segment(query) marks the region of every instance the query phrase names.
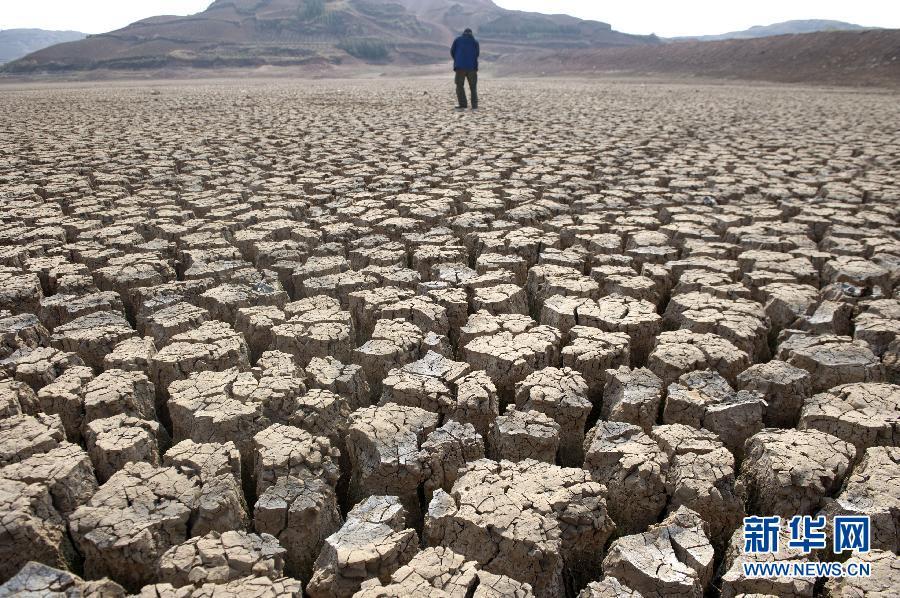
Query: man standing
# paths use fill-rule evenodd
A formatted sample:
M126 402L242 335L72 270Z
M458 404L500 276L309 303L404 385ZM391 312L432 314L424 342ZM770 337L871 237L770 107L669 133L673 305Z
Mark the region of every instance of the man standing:
M456 38L452 44L450 52L454 62L455 80L458 103L456 110L463 110L467 108L467 100L465 90L465 82L468 81L471 97L472 110L476 110L478 106L477 87L477 81L478 59L480 52L479 42L475 39L470 28L466 28L462 35Z

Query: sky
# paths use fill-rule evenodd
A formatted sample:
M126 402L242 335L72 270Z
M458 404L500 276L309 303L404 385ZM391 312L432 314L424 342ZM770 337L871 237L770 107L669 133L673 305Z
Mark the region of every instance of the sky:
M549 13L563 13L610 23L614 29L628 33L641 34L653 33L665 37L722 33L786 20L811 18L841 20L868 26L900 28L900 3L895 0L752 0L748 2L729 2L725 0L627 0L615 2L603 2L599 0L494 0L498 4L506 8ZM210 0L0 0L0 29L21 28L63 29L99 33L120 28L139 19L162 14L186 15L202 11L210 4Z
M610 23L615 30L636 34L655 34L665 37L716 34L746 29L754 25L765 25L795 19L822 19L837 20L875 27L900 28L900 3L895 0L753 0L742 2L723 0L628 0L613 2L604 2L600 0L494 0L497 4L506 8L551 13L564 13Z

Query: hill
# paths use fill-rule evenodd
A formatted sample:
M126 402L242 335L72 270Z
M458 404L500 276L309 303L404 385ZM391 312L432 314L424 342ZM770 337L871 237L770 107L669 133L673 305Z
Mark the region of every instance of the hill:
M807 20L791 20L768 25L757 25L745 30L728 32L723 34L681 37L674 40L714 41L732 39L750 39L780 35L797 34L830 31L857 31L869 28L863 26L841 21L817 19L809 19Z
M547 15L502 9L489 0L216 0L204 11L190 16L160 16L139 21L119 30L47 48L5 66L5 71L16 73L102 69L133 69L183 66L196 68L310 64L331 65L355 61L401 64L418 64L446 61L449 42L463 27L473 27L492 56L528 49L582 48L660 43L655 37L629 35L614 31L608 24L561 15Z
M85 38L85 34L77 31L58 31L38 29L9 29L0 31L0 64L15 60L35 51L60 43L78 40Z
M423 21L434 24L441 29L445 40L449 40L465 27L472 27L486 46L501 46L505 51L530 47L547 47L560 48L626 46L660 42L655 36L637 36L614 31L608 23L581 19L565 14L552 15L505 9L488 0L394 0Z
M592 74L605 73L656 74L835 85L871 85L900 87L900 30L879 29L860 31L840 31L778 36L739 40L674 42L660 46L644 46L530 53L503 61L502 71L508 74Z

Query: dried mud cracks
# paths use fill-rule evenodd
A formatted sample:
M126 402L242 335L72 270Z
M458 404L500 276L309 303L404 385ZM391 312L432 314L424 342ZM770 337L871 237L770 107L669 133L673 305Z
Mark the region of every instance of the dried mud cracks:
M884 124L900 121L896 97L819 91L617 84L495 82L486 91L484 113L450 114L437 82L393 82L62 89L0 92L0 447L0 595L406 597L778 595L887 596L900 585L900 237L898 227L900 143ZM870 514L874 551L872 577L864 580L748 579L742 575L741 520L746 514ZM774 559L818 558L782 551Z

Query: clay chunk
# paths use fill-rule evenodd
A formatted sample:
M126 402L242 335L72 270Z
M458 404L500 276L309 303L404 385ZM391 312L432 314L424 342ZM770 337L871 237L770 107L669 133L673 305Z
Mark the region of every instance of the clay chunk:
M871 518L871 547L894 552L900 551L900 467L900 447L874 447L866 450L860 462L846 480L839 495L833 500L826 500L822 513L830 518L836 515L865 515Z
M29 386L21 382L10 380L2 380L0 383L0 419L11 417L17 415L34 415L41 408L36 394Z
M59 416L40 413L35 416L25 415L17 415L0 421L0 466L22 461L33 455L44 453L56 447L65 440L65 433Z
M840 598L852 596L863 596L875 598L887 598L895 593L900 581L900 559L895 552L874 549L867 553L851 556L847 563L869 564L871 573L868 577L847 577L830 579L825 583L823 595L829 598Z
M155 466L160 465L159 439L164 433L156 420L150 421L122 414L112 417L93 420L86 426L85 437L88 453L91 457L97 477L101 483L106 481L117 471L130 462L145 462Z
M17 351L25 349L32 349L49 344L50 334L34 314L25 313L0 319L0 359L5 359Z
M159 582L168 583L177 588L190 585L201 586L207 583L222 584L248 576L268 577L274 579L282 578L285 550L272 535L264 534L260 535L234 531L228 531L223 533L211 532L201 537L194 537L169 549L158 559Z
M740 526L745 513L743 502L736 489L735 458L717 437L709 431L679 424L654 426L650 434L670 460L666 478L667 508L670 513L683 505L699 514L709 526L708 534L710 541L718 551L722 549L735 529Z
M750 576L744 575L743 564L751 562L783 562L787 563L817 560L814 552L805 556L799 548L789 548L790 535L787 526L783 526L780 531L778 541L779 550L775 553L749 553L744 551L745 540L743 530L739 529L734 532L727 546L723 565L722 586L721 595L727 598L736 598L743 595L792 596L800 598L811 598L813 594L815 579L794 576L772 577Z
M65 352L52 347L38 347L33 349L20 349L1 362L0 366L8 373L8 377L27 384L36 391L51 383L69 368L77 366L85 366L85 363L80 356L72 352Z
M851 383L835 387L826 392L814 395L806 400L803 406L798 427L802 429L816 429L828 433L854 445L858 455L862 455L867 448L874 446L900 446L900 386L886 383Z
M29 561L13 576L5 583L0 586L0 597L5 598L15 596L30 598L37 598L47 596L96 596L106 598L124 598L127 594L124 588L107 578L90 581L86 581L73 573L34 561Z
M339 452L326 437L315 436L298 427L279 424L274 424L254 435L254 473L257 495L262 495L268 487L276 482L279 478L288 476L306 479L319 479L335 484L340 474L338 462Z
M50 340L51 346L60 350L78 354L86 364L96 369L102 368L106 355L110 354L121 341L134 337L136 333L124 316L113 312L95 312L78 318L55 328Z
M534 596L530 584L519 582L506 576L497 575L480 570L478 564L444 547L433 547L424 549L415 555L408 563L391 574L389 583L383 583L375 577L362 583L360 591L355 594L353 598L403 598L407 596L430 596L494 598L508 597L517 598L528 598Z
M800 333L791 336L779 345L777 358L811 373L812 393L819 393L841 384L856 382L879 382L884 380L885 374L882 364L866 343L831 334L823 335L811 335Z
M67 442L62 442L53 448L0 468L0 477L32 484L42 484L48 488L55 509L65 517L89 500L97 490L97 478L89 456L81 446Z
M699 334L710 333L718 335L749 355L755 360L766 360L769 354L767 339L769 320L761 306L754 301L743 299L723 299L701 292L693 292L673 297L667 307L664 319L664 324L673 328L687 329Z
M306 390L301 379L292 373L292 365L285 371L282 359L270 363L261 359L262 367L250 372L241 372L234 368L221 371L202 371L190 374L186 379L173 382L170 387L167 404L172 423L173 439L177 442L189 438L197 442L235 442L247 464L252 463L253 438L259 432L273 424L289 424L296 414Z
M588 385L590 396L595 397L600 395L607 380L607 370L627 366L631 362L629 345L631 339L623 332L605 332L597 328L585 326L574 326L569 331L569 342L561 351L563 365L579 372L584 378Z
M617 369L606 370L606 382L603 389L601 417L608 420L626 422L640 426L647 433L656 422L662 400L662 381L651 371L645 368L631 369L625 366L621 366Z
M492 459L499 460L519 461L527 459L532 459L554 464L559 449L561 428L558 423L543 413L531 410L521 411L511 407L502 415L497 417L492 425L488 440L488 454Z
M565 466L578 466L584 461L583 445L586 422L592 406L587 397L588 387L583 377L571 368L563 368L547 367L531 374L516 385L516 408L525 411L539 411L553 419L560 427L560 445L559 454L560 462Z
M421 449L426 455L426 478L424 482L425 497L428 501L437 489L450 490L455 482L460 470L469 462L485 457L484 441L471 424L462 424L456 421L451 420L429 434L421 445Z
M33 484L0 478L0 547L0 579L8 579L30 560L61 569L69 569L69 562L74 562L75 555L66 533L65 522L54 507L48 488L42 484Z
M761 395L753 391L734 391L729 383L715 371L705 370L683 374L676 383L669 385L661 420L666 424L681 423L698 428L705 428L715 433L730 450L739 456L743 454L745 441L751 436L762 429L766 404Z
M614 541L603 563L603 569L607 577L615 578L623 585L645 596L670 596L701 597L712 580L714 553L707 537L705 523L696 513L685 507L681 507L659 524L640 534L622 537Z
M561 333L557 329L547 326L538 326L517 334L505 330L489 336L480 336L465 344L463 350L464 359L474 367L485 371L501 392L512 393L515 384L523 380L530 374L540 369L557 364L559 360Z
M192 535L203 535L212 531L221 532L246 529L249 523L242 482L243 477L241 455L233 442L215 443L196 443L190 440L183 440L166 451L162 461L164 465L174 467L181 473L200 485L196 506L197 511L191 529Z
M86 504L75 510L69 518L69 529L80 553L84 556L85 575L90 578L107 576L134 592L155 579L155 563L169 548L186 540L190 533L189 525L196 508L199 486L173 468L159 468L144 462L133 462L127 464L110 478Z
M591 582L579 593L578 598L643 598L642 594L623 585L619 580L614 577L605 577L603 580Z
M422 445L428 436L437 428L438 418L437 414L418 408L389 403L385 405L357 410L352 415L347 437L347 442L352 470L350 485L351 500L357 502L369 496L382 495L389 492L398 497L412 520L420 518L418 491L428 475L428 454L422 450Z
M368 406L370 402L370 387L361 366L354 364L345 364L331 356L324 356L311 358L305 369L308 387L328 390L346 398L349 405L354 409Z
M339 530L327 538L321 552L315 562L313 576L307 587L307 594L312 597L347 598L357 592L366 580L376 578L385 579L412 559L418 551L418 538L414 530L405 528L405 512L398 498L393 496L371 496L358 504L348 513L346 521Z
M766 402L764 421L767 427L796 427L804 401L811 395L812 383L810 373L781 360L773 360L763 364L754 364L742 372L737 378L738 388L742 390L755 391L761 394Z
M306 581L311 578L314 563L326 539L341 527L342 521L333 484L317 479L307 479L288 476L280 478L260 495L254 507L253 519L255 531L275 536L286 551L284 568L288 573Z
M244 372L250 369L249 350L243 336L225 323L217 321L208 321L193 330L173 336L172 341L151 358L151 379L158 395L168 397L169 387L172 382L187 379L193 372L210 371L222 371L232 367Z
M798 514L811 514L822 506L823 499L837 492L849 471L855 456L855 450L852 445L832 435L816 430L789 430L765 429L751 437L746 443L745 456L741 466L738 482L744 489L748 510L751 514L766 515L778 515L789 518Z
M425 538L429 546L445 546L477 563L491 573L507 576L532 585L536 596L558 596L562 592L564 574L582 576L593 571L615 526L607 513L604 486L591 480L584 470L557 466L532 460L496 462L484 459L468 464L450 492L437 491L429 505L425 523Z
M683 374L695 370L712 368L731 383L735 382L738 375L750 365L750 359L747 353L739 349L725 339L712 333L696 333L685 330L661 332L656 340L656 344L648 359L647 367L662 380L666 387Z
M123 414L147 420L156 420L155 399L155 389L144 373L122 370L110 369L88 382L84 389L84 399L85 421L90 422L97 419Z
M621 422L606 422L600 421L589 433L585 441L585 453L584 468L590 473L592 478L605 485L608 491L607 503L610 514L621 533L635 533L643 530L656 521L666 504L666 479L669 467L668 458L653 439L635 425Z
M149 376L151 360L158 350L152 338L146 337L132 337L121 342L114 347L112 351L104 357L104 369L108 370L113 369L142 372Z

